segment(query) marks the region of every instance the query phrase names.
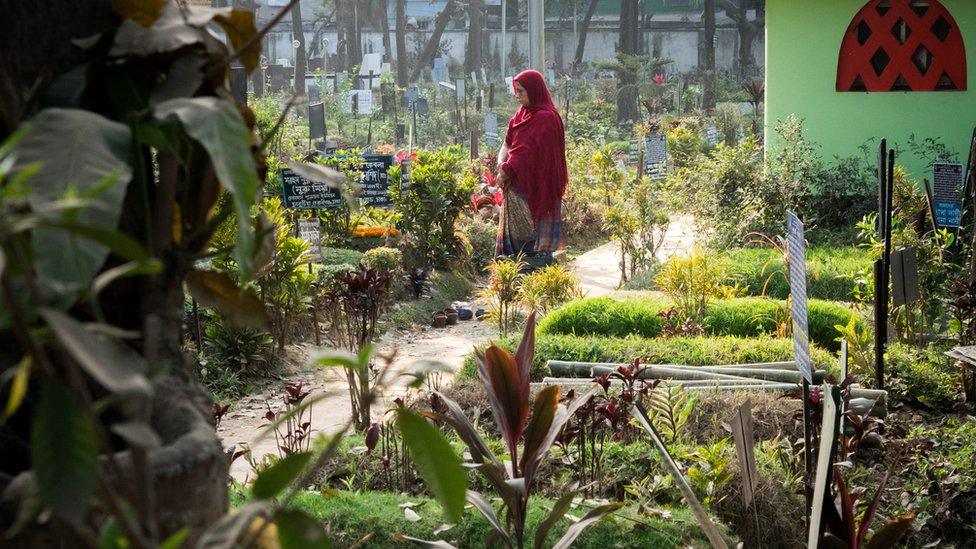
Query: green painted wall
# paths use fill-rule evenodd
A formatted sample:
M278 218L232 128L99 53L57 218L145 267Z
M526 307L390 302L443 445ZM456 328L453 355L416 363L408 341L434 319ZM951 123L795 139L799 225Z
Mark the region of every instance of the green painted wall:
M903 151L896 162L906 167L916 178L931 178L925 163L905 149L912 133L919 140L930 137L938 138L965 163L970 139L976 123L976 0L941 0L962 31L967 51L968 92L897 92L873 93L835 92L836 75L840 46L848 25L866 0L766 0L766 136L767 150L778 145L774 127L776 121L794 114L804 119L808 139L819 144L823 158L860 156L859 146L872 139L875 150L882 136Z

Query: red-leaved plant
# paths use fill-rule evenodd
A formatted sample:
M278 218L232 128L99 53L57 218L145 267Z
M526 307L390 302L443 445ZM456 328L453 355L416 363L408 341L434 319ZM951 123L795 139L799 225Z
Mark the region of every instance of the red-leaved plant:
M529 373L535 350L535 315L531 314L527 320L523 338L514 356L493 343L483 352L476 352L479 376L485 386L495 422L506 445L510 459L502 463L493 454L457 403L438 392L440 413L430 412L426 414L429 418L449 424L469 448L473 467L480 471L501 498L506 515L503 523L489 502L477 492L468 491L467 498L486 518L505 547L522 549L525 545L526 510L534 487L535 475L567 421L600 387L595 387L566 405L561 403L558 386L550 386L540 391L531 407L529 399L530 384ZM620 507L620 502L593 507L582 519L570 526L554 548L568 548L585 528ZM533 548L543 547L551 529L568 510L579 491L574 488L567 491L554 506L552 512L536 529Z

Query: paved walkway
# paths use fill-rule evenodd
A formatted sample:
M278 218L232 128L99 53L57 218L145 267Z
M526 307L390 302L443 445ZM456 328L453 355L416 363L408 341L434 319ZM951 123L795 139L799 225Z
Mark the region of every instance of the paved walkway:
M619 246L617 241L613 241L578 256L571 264L573 271L580 280L583 292L589 296L601 296L610 294L616 291L620 283ZM684 253L693 247L695 238L693 218L689 216L683 216L673 219L666 234L659 256L662 261L672 256Z

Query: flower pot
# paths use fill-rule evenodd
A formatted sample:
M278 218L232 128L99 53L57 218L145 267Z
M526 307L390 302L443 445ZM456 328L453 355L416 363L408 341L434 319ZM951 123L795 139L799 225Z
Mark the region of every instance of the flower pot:
M453 309L445 310L446 317L446 321L447 325L456 325L459 319L459 313Z
M433 316L432 326L436 328L442 328L446 326L447 322L447 316L442 312L436 312Z

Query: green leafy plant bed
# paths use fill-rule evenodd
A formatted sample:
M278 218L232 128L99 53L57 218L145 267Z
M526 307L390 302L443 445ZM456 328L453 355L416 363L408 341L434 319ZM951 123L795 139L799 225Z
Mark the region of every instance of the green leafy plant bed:
M664 332L665 318L660 314L673 306L669 300L652 298L621 300L602 297L579 300L550 313L540 324L539 331L545 334L584 335L619 337L634 335L649 338L660 336ZM761 298L738 298L711 302L707 307L703 325L706 334L716 336L728 335L746 337L777 333L777 329L789 321L789 312L786 301ZM823 348L836 351L839 347L835 325L847 325L853 317L859 325L862 321L846 305L817 300L809 300L809 324L811 341Z
M546 364L548 360L560 360L590 362L610 362L625 363L639 357L653 364L680 364L696 366L722 364L773 362L793 359L792 340L763 336L748 339L730 336L718 337L640 338L587 337L556 334L538 334L536 342L536 352L530 375L533 381L540 381L549 374ZM813 345L811 355L815 366L819 369L836 370L836 359L826 350ZM457 379L476 378L474 355L468 355L457 375ZM497 344L508 350L514 350L518 340L506 337Z
M850 300L852 291L858 278L871 267L871 259L866 250L850 247L818 247L809 249L806 253L807 283L808 295L817 299L844 301ZM741 286L747 289L749 295L757 296L764 295L771 298L784 299L789 295L789 283L786 268L779 253L767 248L743 248L730 250L724 254L729 260L731 278L738 281Z
M395 541L397 534L431 540L433 531L443 524L443 513L439 504L433 500L384 492L351 492L342 491L333 493L305 492L296 497L296 506L329 524L331 531L336 533L338 546L355 546L365 548L383 548L400 545ZM617 512L618 517L607 519L587 529L572 545L576 548L636 547L656 548L683 546L707 547L704 536L699 532L691 512L685 509L661 510L663 515L671 515L667 519L647 514L638 514L634 508L624 508ZM456 525L435 537L449 541L458 547L483 547L491 529L487 521L476 511L468 510ZM541 500L529 507L527 520L532 530L547 516L554 502L550 500ZM564 524L550 535L547 546L554 544L564 528ZM232 505L242 505L245 501L244 495L238 492L232 495ZM581 505L571 510L569 514L579 517L587 512ZM419 517L414 517L407 509Z

